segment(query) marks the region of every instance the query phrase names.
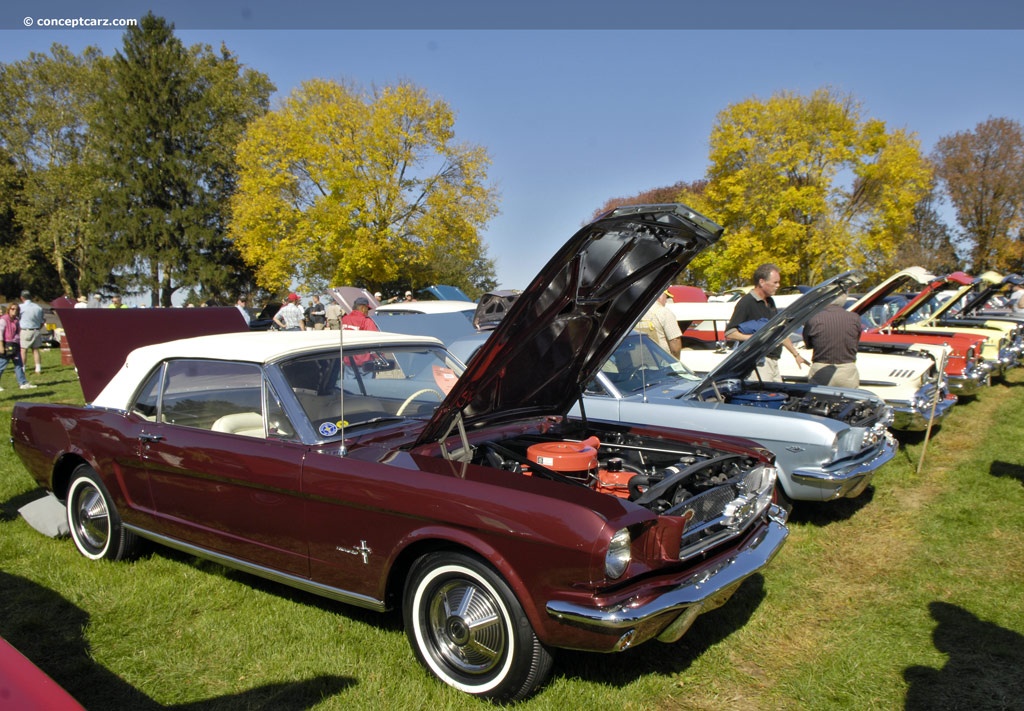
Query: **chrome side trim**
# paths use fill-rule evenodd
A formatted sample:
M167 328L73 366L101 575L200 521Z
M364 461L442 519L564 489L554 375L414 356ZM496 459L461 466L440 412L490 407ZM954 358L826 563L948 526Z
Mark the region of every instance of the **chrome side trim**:
M245 572L307 592L330 599L380 612L387 611L387 606L383 601L359 594L320 584L311 580L243 561L233 557L211 551L128 524L124 524L124 528L139 536L170 548L216 562L225 566Z

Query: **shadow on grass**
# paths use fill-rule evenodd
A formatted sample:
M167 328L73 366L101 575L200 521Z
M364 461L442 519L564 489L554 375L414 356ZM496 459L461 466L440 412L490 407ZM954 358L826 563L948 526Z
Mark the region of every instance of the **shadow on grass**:
M88 642L81 634L89 625L89 615L56 593L24 578L0 572L0 635L69 692L76 700L91 711L110 709L132 709L136 711L154 711L167 708L183 711L205 711L215 709L236 709L269 708L298 711L316 706L326 697L339 693L356 682L352 678L328 675L297 682L269 684L240 693L174 706L165 706L156 702L92 659Z
M699 616L683 637L677 643L665 644L653 640L618 654L603 654L561 650L556 650L555 676L614 686L623 686L651 673L671 676L684 672L706 651L745 625L765 597L764 578L758 573L746 580L731 598L721 607Z
M995 477L1016 479L1024 486L1024 466L1007 462L999 461L993 461L990 466L990 474Z
M929 607L932 616L938 623L933 634L935 649L948 655L948 660L942 669L919 666L907 667L903 676L909 685L904 708L908 711L931 711L953 709L1001 710L1020 709L1024 695L1024 636L980 619L963 608L943 602L932 602Z
M808 501L799 501L795 502L789 517L789 521L795 524L807 524L821 527L834 523L850 519L858 512L872 501L874 496L874 485L869 485L862 494L854 498L845 498L826 502Z
M19 509L24 506L47 495L43 489L36 489L15 496L3 502L0 502L0 522L4 522L16 520L19 516Z
M892 431L901 446L900 449L906 454L906 447L918 445L924 442L927 435L927 430L921 430L917 431ZM933 425L930 437L935 438L941 431L941 425ZM909 461L909 453L907 457Z

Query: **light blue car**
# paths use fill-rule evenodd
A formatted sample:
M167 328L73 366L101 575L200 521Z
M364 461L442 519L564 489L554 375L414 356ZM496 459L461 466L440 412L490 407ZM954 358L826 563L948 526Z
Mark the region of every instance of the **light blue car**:
M820 285L766 325L751 338L743 342L706 376L698 376L652 341L633 331L619 344L596 377L586 384L581 400L569 414L577 417L683 428L699 432L747 437L775 453L779 472L779 502L788 507L794 500L823 501L859 496L869 484L876 470L896 455L897 443L886 427L892 422L892 409L876 395L865 390L830 387L804 383L761 383L747 378L759 360L805 320L849 286L838 277ZM451 352L466 362L487 337L487 331L447 340Z

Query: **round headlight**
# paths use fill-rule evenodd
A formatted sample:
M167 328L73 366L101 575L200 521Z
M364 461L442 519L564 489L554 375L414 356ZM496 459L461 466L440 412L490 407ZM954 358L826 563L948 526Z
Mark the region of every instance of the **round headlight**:
M631 559L631 537L629 531L623 527L615 533L610 542L605 561L605 574L612 579L617 579L624 573Z

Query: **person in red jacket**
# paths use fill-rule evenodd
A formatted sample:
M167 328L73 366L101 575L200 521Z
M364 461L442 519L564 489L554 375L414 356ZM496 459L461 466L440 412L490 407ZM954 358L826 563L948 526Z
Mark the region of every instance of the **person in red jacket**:
M369 300L364 297L358 297L354 302L353 307L353 311L346 315L341 320L341 326L343 330L356 330L379 331L378 327L368 315L370 308Z
M341 330L356 330L379 331L378 327L368 315L370 308L369 301L364 297L358 297L353 304L353 311L341 318ZM346 365L350 366L368 367L374 361L375 357L372 353L364 353L345 358Z

